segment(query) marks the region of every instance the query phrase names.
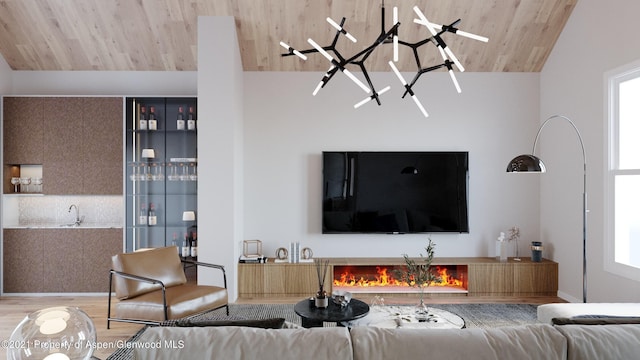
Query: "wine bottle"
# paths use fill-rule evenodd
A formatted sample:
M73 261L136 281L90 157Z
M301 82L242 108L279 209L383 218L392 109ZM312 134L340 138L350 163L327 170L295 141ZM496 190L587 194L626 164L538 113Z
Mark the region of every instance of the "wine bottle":
M183 112L183 108L181 105L178 109L178 112L176 126L177 130L185 130L185 124Z
M194 231L192 234L191 254L192 257L197 257L197 235Z
M194 109L193 106L190 106L189 108L189 112L187 122L187 129L190 130L195 130L196 128L196 121L194 113Z
M138 129L141 130L147 130L148 120L147 122L146 106L142 105L140 109L140 115Z
M188 257L190 254L189 241L188 236L185 232L184 240L182 248L182 257Z
M155 207L153 203L150 203L148 215L148 225L151 226L157 225L157 218L155 210Z
M178 236L176 232L173 233L172 246L176 246L178 250L178 254L180 254L180 247L178 247Z
M157 121L155 111L155 107L153 106L150 107L150 112L149 116L148 125L149 130L157 130Z
M139 220L139 225L148 225L147 214L146 204L144 203L143 202L140 206Z

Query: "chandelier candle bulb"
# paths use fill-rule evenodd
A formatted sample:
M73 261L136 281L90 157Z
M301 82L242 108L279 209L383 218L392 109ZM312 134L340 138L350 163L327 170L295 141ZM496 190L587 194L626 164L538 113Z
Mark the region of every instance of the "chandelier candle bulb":
M393 40L393 61L396 62L399 60L398 49L398 44L397 27L395 33L394 31ZM394 25L398 24L398 8L394 6L393 11L393 21Z
M374 99L376 95L381 95L389 90L390 90L390 86L387 86L375 94L365 99L354 105L355 110L356 109L370 101Z
M370 93L371 91L372 90L368 87L362 82L354 75L347 69L342 69L342 72L346 75L354 82L363 89L366 93Z
M354 43L358 42L357 41L357 39L338 24L332 19L329 16L328 18L327 16L326 21L330 24L336 29L342 33L345 34L346 37Z
M301 58L301 59L306 61L307 60L307 56L303 54L291 47L287 44L282 41L280 41L280 45L288 51L292 53Z
M460 36L466 37L471 39L483 42L487 42L490 40L486 37L467 32L463 31L451 26L447 26L444 31L448 31ZM435 29L442 30L444 26L439 24L433 23L429 24ZM423 20L419 19L414 19L414 23L422 25L426 25Z
M450 70L448 71L456 89L458 93L461 93L461 89L458 82L456 77L452 69L448 69Z
M320 81L314 90L312 94L314 97L317 94L322 87L324 83L324 79L321 81Z

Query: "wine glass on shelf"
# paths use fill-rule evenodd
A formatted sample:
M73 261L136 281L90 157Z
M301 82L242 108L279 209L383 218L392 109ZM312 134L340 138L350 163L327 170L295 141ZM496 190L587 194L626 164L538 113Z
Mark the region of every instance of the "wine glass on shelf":
M21 177L20 180L20 184L25 186L26 190L23 191L25 192L29 192L30 190L29 186L31 183L31 178L29 177Z
M197 165L194 163L190 163L190 167L192 168L192 172L189 176L190 180L193 181L197 181L198 177L197 172Z
M14 193L18 193L18 186L20 183L20 178L18 177L12 177L11 180L11 184L14 185Z
M180 165L182 168L182 173L179 178L179 180L184 181L185 181L189 180L188 169L188 168L184 163L180 163Z
M154 164L155 168L153 176L153 180L156 181L163 181L164 179L163 171L162 168L164 164L160 163L158 164Z
M134 163L131 164L132 168L132 171L130 176L130 180L134 182L138 180L139 180L138 169L137 165Z
M140 180L142 181L146 181L151 180L151 175L148 171L149 165L142 162L140 166L144 169L142 174L140 176Z
M177 174L177 165L172 163L167 163L167 165L169 168L170 169L169 174L167 177L169 181L175 181L179 180L179 176Z
M32 179L32 183L35 187L34 193L35 192L42 192L42 188L43 180L41 177L37 177Z

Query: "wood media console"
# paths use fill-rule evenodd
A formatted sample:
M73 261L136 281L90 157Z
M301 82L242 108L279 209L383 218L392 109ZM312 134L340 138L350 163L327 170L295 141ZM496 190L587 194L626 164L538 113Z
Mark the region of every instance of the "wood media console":
M435 258L432 265L446 267L452 269L466 269L466 275L455 274L463 282L462 290L444 291L435 291L434 295L440 293L447 296L556 296L558 288L558 263L543 258L541 262L532 262L530 258L523 257L519 262L510 257L507 262L501 262L492 257L466 257L464 258ZM317 282L316 268L313 263L282 263L269 262L261 264L238 263L238 294L240 298L300 296L304 297L312 295L317 291ZM326 284L333 284L336 277L334 268L373 267L391 267L404 265L403 258L326 258L330 261ZM375 293L375 291L362 291L354 288L352 292L362 292ZM413 293L414 289L408 289L407 293ZM381 295L389 291L380 290ZM326 291L332 291L332 286Z

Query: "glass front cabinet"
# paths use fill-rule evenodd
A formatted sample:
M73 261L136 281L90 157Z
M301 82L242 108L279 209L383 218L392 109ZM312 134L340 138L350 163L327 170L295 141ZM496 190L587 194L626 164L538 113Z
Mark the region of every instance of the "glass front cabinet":
M148 98L126 98L126 251L131 252L139 249L177 245L182 256L197 256L197 183L198 179L197 160L197 98Z

